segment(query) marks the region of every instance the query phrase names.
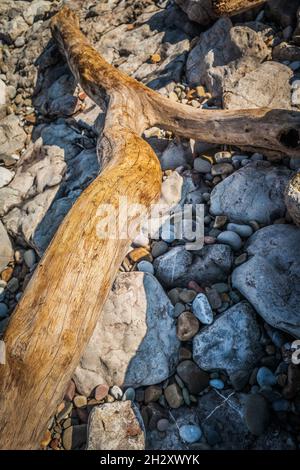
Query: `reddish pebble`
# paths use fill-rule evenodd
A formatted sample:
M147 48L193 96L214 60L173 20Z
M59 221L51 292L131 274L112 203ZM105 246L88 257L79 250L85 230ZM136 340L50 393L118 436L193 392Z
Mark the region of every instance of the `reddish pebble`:
M190 281L188 284L188 288L193 290L197 292L198 293L205 293L204 289L198 285L196 281Z
M75 388L76 390L75 384L71 379L68 385L65 393L64 400L68 401L72 401L75 395Z
M103 399L107 396L109 389L108 385L104 384L99 384L95 389L94 395L95 399L99 401Z
M81 91L83 92L81 92L78 94L78 98L82 101L83 101L85 100L87 96L85 92Z

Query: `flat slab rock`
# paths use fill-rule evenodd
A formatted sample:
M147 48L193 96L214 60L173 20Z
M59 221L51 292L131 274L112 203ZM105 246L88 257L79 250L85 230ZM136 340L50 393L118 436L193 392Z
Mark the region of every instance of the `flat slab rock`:
M249 239L246 249L250 258L247 262L233 270L232 281L233 286L243 294L267 323L296 337L300 338L300 313L299 309L300 289L300 229L292 225L273 225L259 230Z
M262 356L263 352L260 342L261 332L255 318L255 312L247 302L243 301L235 305L222 314L215 320L213 324L202 329L193 339L193 359L200 368L206 370L219 369L226 370L229 375L239 371L247 371L257 363Z
M110 385L129 386L136 387L155 384L164 380L173 373L178 362L178 355L180 343L176 335L176 329L173 314L173 306L158 281L150 273L133 272L119 274L103 310L90 341L75 372L74 380L80 393L88 395L97 384L106 383Z
M227 245L217 244L204 246L201 250L193 251L188 251L182 246L173 248L166 253L157 258L154 262L155 274L159 281L168 287L186 286L191 279L201 284L207 284L226 280L231 268L233 260L232 249Z
M113 403L107 403L94 408L89 416L88 433L87 450L143 450L145 447L145 438L142 418L136 406L130 401L117 401Z
M284 167L266 166L266 162L253 162L235 172L220 183L215 187L211 194L211 205L210 210L213 215L226 215L230 221L236 222L247 223L254 220L262 224L270 224L275 220L285 215L286 209L284 198L285 187L293 173Z

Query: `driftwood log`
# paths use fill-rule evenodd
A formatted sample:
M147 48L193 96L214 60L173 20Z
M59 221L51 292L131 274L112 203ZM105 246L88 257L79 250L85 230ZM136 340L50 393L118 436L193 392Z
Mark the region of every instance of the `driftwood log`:
M176 2L187 14L192 21L195 21L203 26L207 26L220 17L225 15L230 16L236 15L244 12L252 8L263 5L268 0L199 0L195 1L185 0L176 0Z
M272 150L285 155L300 155L299 137L300 129L300 113L283 110L257 109L236 111L218 110L197 110L191 107L174 103L122 73L107 63L88 42L79 29L79 21L74 13L65 6L52 20L52 32L74 75L87 94L106 111L106 122L97 148L103 171L82 194L68 213L39 264L10 321L5 337L7 364L0 366L0 449L37 449L50 418L63 397L68 382L89 340L120 264L126 253L130 243L129 239L100 239L97 235L97 210L100 204L108 203L118 207L118 196L127 196L130 202L142 203L147 209L160 196L161 172L158 160L150 146L140 137L145 129L155 125L171 130L177 135L208 142L250 147L260 151Z

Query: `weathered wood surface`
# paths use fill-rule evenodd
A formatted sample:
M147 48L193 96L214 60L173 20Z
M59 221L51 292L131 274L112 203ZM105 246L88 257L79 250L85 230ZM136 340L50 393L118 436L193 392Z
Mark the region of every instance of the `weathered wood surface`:
M106 119L102 137L99 141L98 151L103 167L102 173L81 195L64 220L38 267L12 317L5 336L7 364L1 367L0 384L0 449L37 449L49 419L54 414L56 406L62 399L66 386L92 333L119 266L131 240L101 239L97 236L98 210L100 204L112 204L117 208L119 196L127 196L130 202L143 203L147 209L159 196L161 181L161 170L155 154L140 136L145 129L154 125L160 125L180 135L204 141L251 147L261 151L272 150L284 154L300 155L299 137L300 127L300 113L281 110L258 109L235 111L218 110L210 111L198 110L172 102L120 72L107 63L90 45L80 31L76 15L65 6L52 20L53 34L66 58L73 73L85 91L96 102L106 109Z
M217 16L227 15L230 16L236 14L241 13L254 7L259 6L266 2L268 0L212 0L213 8Z

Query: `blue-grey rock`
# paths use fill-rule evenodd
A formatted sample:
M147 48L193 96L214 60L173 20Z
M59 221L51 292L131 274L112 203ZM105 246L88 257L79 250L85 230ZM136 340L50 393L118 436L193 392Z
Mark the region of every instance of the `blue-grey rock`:
M213 190L211 194L211 203L210 210L213 215L227 215L229 221L248 224L252 219L261 224L270 224L275 220L285 215L286 209L284 199L284 191L292 172L284 167L278 167L268 166L268 162L253 162L237 171L218 184Z
M196 158L194 161L194 169L200 173L205 173L203 174L210 173L212 164L207 160L200 158Z
M248 428L251 433L257 436L262 435L265 431L269 423L270 416L269 413L268 404L264 397L258 394L250 394L246 396L245 405L245 420Z
M219 379L212 379L211 381L210 379L209 385L214 388L220 390L222 390L224 387L225 386L223 381Z
M202 369L206 370L221 369L226 371L229 375L234 373L238 370L243 370L247 371L256 364L263 355L263 351L260 342L260 330L255 318L255 313L252 308L247 302L243 301L235 305L215 319L214 323L202 329L193 339L193 358L197 365Z
M138 271L151 274L154 274L154 269L152 264L148 261L142 260L137 265Z
M257 383L258 383L260 387L264 388L265 387L271 387L277 384L277 380L276 377L271 370L266 367L260 367L257 373Z
M231 268L233 261L233 255L230 247L222 244L204 246L201 250L188 251L182 246L173 248L163 255L155 259L153 264L155 271L155 275L161 283L168 287L182 287L186 286L190 280L194 280L200 284L209 284L220 281L226 280Z
M205 294L199 293L195 298L193 301L192 306L192 310L194 314L199 320L202 324L208 325L212 324L213 320L213 312L209 302Z
M292 225L282 224L276 224L261 229L249 238L246 247L249 259L233 271L232 278L232 284L253 306L266 322L275 328L286 332L298 338L300 337L300 314L299 309L300 287L300 229Z
M24 253L24 261L26 265L28 268L32 268L35 265L36 261L36 255L33 249L29 249L31 250L26 250Z
M279 399L274 401L273 400L272 406L273 410L277 412L285 412L289 411L291 407L291 403L287 400L283 399Z
M202 432L199 426L195 425L184 425L179 428L179 433L184 442L189 443L191 444L200 440L202 436Z
M0 303L0 320L1 320L7 317L8 313L8 308L6 304L1 302Z
M236 224L234 223L229 223L227 226L227 230L229 230L237 233L240 237L244 238L248 238L249 237L253 234L253 230L251 226L247 225Z
M228 230L222 232L218 235L217 240L220 243L227 244L235 251L239 251L242 246L242 241L240 237L236 232Z

